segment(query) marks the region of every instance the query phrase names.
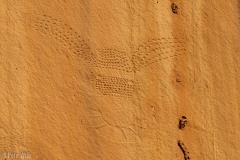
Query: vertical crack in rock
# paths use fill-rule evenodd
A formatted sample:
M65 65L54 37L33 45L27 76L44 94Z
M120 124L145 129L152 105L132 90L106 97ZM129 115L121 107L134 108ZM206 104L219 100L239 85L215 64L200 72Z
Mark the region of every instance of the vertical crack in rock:
M184 155L184 159L186 160L190 160L189 153L187 150L187 149L184 144L180 139L178 142L178 145L182 151Z

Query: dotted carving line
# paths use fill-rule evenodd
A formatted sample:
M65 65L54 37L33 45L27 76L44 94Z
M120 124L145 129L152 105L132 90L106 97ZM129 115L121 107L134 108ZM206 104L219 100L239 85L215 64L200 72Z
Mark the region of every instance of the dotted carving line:
M35 22L35 29L45 35L52 37L61 43L65 47L82 59L91 64L93 67L110 69L123 71L128 72L135 72L140 70L145 67L164 59L180 55L186 51L184 45L183 41L176 38L169 38L153 39L146 42L141 45L133 52L132 57L130 62L125 52L122 52L115 49L98 49L97 54L91 51L89 46L81 36L76 32L68 25L63 22L52 17L47 15L43 15L38 17ZM102 78L98 77L95 81L94 84L99 93L105 95L121 96L132 97L133 93L135 92L136 88L135 84L129 80L127 84L122 83L121 79L114 79L114 77ZM175 52L181 52L178 54Z
M141 45L135 50L133 54L132 61L134 67L134 71L140 70L141 69L149 65L165 58L163 55L172 55L168 57L170 57L173 55L177 55L178 51L179 52L181 53L186 51L184 44L179 40L175 38L164 38L160 39L153 39L152 41L148 41L142 45Z
M53 38L60 42L63 46L67 48L77 55L77 56L91 64L92 66L100 68L106 68L124 71L128 72L132 72L132 68L130 64L130 62L125 52L121 52L114 49L108 49L98 50L99 54L98 58L95 53L92 52L89 46L72 28L63 22L53 18L53 17L47 15L43 15L38 17L35 22L35 29L40 32Z
M63 22L52 17L47 15L42 15L44 16L39 16L36 20L35 25L35 29L40 32L46 35L49 35L59 41L65 47L70 50L79 57L89 63L93 66L99 68L103 68L123 71L128 72L138 71L145 67L146 67L156 62L166 58L166 57L162 55L172 55L168 58L179 55L181 54L176 54L176 52L186 52L185 47L183 41L176 38L170 38L172 37L167 38L153 39L146 42L139 46L133 53L133 55L130 62L125 52L121 52L117 50L113 49L107 49L97 50L98 54L93 53L88 45L83 38L68 25Z
M52 16L45 15L44 16L38 17L36 21L35 22L35 29L40 32L51 37L52 37L60 42L64 47L69 49L70 50L79 57L83 59L88 62L91 62L93 65L95 61L96 63L95 56L91 51L89 45L79 36L77 32L76 32L69 26L61 21L58 20L51 17Z
M117 50L113 49L99 49L98 52L98 59L97 64L99 68L107 68L121 70L127 72L132 72L132 70L133 70L129 60L125 52L121 52Z
M124 78L108 76L98 75L96 77L92 78L92 83L98 92L100 94L105 95L109 95L119 97L127 97L131 98L136 91L137 89L136 85L138 84L132 80L131 80Z

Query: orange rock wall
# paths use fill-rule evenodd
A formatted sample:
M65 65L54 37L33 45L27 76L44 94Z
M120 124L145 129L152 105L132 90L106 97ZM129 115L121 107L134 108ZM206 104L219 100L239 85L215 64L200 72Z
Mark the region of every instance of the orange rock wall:
M122 1L118 0L50 0L0 0L0 137L0 152L29 153L34 160L156 160L165 159L184 160L184 152L178 144L179 139L184 145L185 152L192 160L237 160L240 156L240 30L240 0L227 1L223 0L214 1L204 0L137 0ZM187 117L188 122L184 129L178 129L179 119L183 115ZM178 13L172 13L171 3L177 4Z

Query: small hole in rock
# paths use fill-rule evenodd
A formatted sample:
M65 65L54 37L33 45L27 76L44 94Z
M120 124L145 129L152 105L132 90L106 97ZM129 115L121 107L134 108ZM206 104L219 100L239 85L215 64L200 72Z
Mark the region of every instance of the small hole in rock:
M174 3L172 3L171 8L172 8L172 12L176 14L178 13L178 6Z
M179 120L179 129L181 129L185 128L186 124L187 126L188 121L186 117L187 116L182 116Z

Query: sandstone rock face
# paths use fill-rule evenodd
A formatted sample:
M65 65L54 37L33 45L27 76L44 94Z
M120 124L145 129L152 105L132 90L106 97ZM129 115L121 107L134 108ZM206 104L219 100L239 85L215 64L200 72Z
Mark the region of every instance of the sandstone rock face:
M118 0L40 0L0 0L0 7L0 102L0 147L1 157L9 159L5 154L28 152L32 160L182 160L186 159L201 160L237 160L240 156L240 32L240 0L220 0L216 1L202 0L137 0L122 1Z

